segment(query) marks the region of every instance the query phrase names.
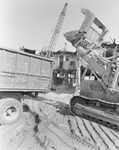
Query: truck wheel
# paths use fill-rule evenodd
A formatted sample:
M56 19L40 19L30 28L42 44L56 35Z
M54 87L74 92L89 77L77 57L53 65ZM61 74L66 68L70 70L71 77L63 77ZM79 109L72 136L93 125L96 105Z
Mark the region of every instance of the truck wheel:
M23 108L21 103L17 100L10 98L6 98L1 100L0 101L0 124L4 125L7 124L12 124L17 122L21 117L23 113Z

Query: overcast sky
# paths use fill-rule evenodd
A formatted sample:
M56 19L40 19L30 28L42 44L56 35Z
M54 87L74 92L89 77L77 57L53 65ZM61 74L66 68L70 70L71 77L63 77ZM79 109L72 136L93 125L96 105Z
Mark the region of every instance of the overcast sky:
M53 28L56 24L60 13L66 3L68 3L66 15L60 34L57 43L55 50L58 50L63 48L64 47L65 39L63 35L66 31L77 30L79 29L82 22L83 22L84 16L81 12L81 8L83 8L91 10L100 21L108 28L110 32L110 33L107 35L113 39L116 38L116 42L119 43L119 0L66 0L68 1L62 0L0 0L0 46L9 47L7 48L19 49L21 45L27 48L41 50L42 48L45 44ZM68 42L67 48L73 51L73 47Z

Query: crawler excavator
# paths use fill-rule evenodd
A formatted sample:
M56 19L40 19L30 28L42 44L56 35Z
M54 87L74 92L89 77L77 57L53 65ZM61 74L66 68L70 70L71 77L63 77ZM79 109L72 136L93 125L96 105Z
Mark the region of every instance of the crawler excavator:
M80 90L80 94L78 95L73 96L70 101L70 111L75 115L97 123L98 124L105 126L114 130L119 131L119 58L119 45L116 44L115 41L111 44L106 44L104 40L105 36L108 32L108 30L95 16L90 10L81 8L81 12L85 15L85 18L79 30L69 31L71 32L66 32L64 35L67 40L76 48L77 52L77 58L78 56L83 63L81 64L85 66L85 70L81 75L79 88L81 88ZM85 75L87 70L90 70L91 74L95 75L95 80L85 80Z

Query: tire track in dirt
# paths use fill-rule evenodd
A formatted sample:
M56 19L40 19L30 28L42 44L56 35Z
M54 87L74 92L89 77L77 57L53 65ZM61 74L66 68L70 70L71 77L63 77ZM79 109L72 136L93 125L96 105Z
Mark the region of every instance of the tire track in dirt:
M18 138L18 140L17 140L18 142L15 145L13 145L13 142L11 142L11 140L10 140L10 143L7 144L7 145L5 145L5 148L1 150L11 149L12 147L11 146L15 147L16 146L16 150L18 150L20 146L24 143L25 137L21 134L18 137L15 138ZM10 145L11 144L11 145Z
M57 115L57 116L55 120L56 123L60 125L58 126L64 127L65 125L64 123L63 125L64 116L59 114L58 112Z
M75 134L80 137L83 137L83 134L76 121L74 117L72 116L70 117L68 117L68 123L70 130L71 133L74 134ZM77 126L78 126L78 127L77 128Z
M97 143L92 134L89 130L87 126L86 125L85 121L81 118L82 121L85 128L93 142L97 147ZM100 150L99 146L98 149L99 150Z
M85 139L88 139L88 141L90 141L91 142L90 140L92 140L92 143L97 146L97 143L90 132L89 131L85 124L84 121L82 120L82 123L87 133L88 132L89 135L89 138L87 138L87 136L86 137L83 134L82 130L80 128L76 117L74 116L74 117L72 116L67 117L67 121L65 120L66 123L68 123L70 131L73 135L75 131L75 129L73 128L73 125L74 123L72 124L73 121L75 120L76 123L76 125L80 134L80 137L84 137ZM57 117L57 114L55 114L55 115L52 119L53 122L56 122L57 119L56 118ZM98 147L98 150L100 150L100 148ZM53 118L55 118L53 119ZM71 121L72 120L72 122ZM49 117L48 117L49 118ZM51 117L50 117L51 118ZM73 117L73 118L72 117ZM72 118L72 119L71 118ZM81 121L81 120L80 121Z
M25 137L21 143L20 143L19 147L16 148L16 150L29 149L29 145L27 143Z
M107 150L111 150L109 146L106 142L102 135L101 136L100 132L98 132L96 128L94 126L90 120L90 123L92 127L97 134L98 136L101 140L106 149Z
M64 128L65 128L65 129L68 133L69 131L68 118L66 116L62 116L62 119L60 123L59 121L59 125L58 123L59 127Z
M82 144L83 148L82 146L83 150L85 147L83 146L86 146L87 147L86 150L87 150L88 147L90 148L88 149L97 149L97 148L96 146L92 144L84 138L79 138L78 136L71 134L68 133L68 131L67 133L65 129L62 129L54 123L56 121L54 120L51 121L49 117L47 118L47 116L45 117L48 119L50 123L51 123L51 124L50 128L48 125L49 132L50 130L53 134L54 135L61 141L59 142L62 142L70 148L71 147L74 149L76 149L80 147L81 147ZM52 126L52 130L51 131L51 126ZM77 148L76 147L77 144ZM53 127L52 125L53 124Z
M37 133L39 134L35 134L34 137L35 141L38 145L40 149L47 149L46 145L45 147L46 138L42 139L41 135L40 134L42 133ZM42 136L43 136L43 135L42 134Z
M55 113L57 112L53 113L47 117L53 121L55 121L57 117L57 113Z
M68 134L61 130L59 130L55 125L55 129L54 126L53 127L51 123L49 127L48 127L50 132L52 132L54 136L55 134L56 138L57 136L58 138L62 143L63 145L63 143L70 148L75 149L80 149L78 150L83 149L84 150L86 146L86 149L87 150L89 150L87 148L92 149L90 148L97 150L97 147L91 144L90 142L86 141L86 139L80 138L77 136L71 135L73 134Z
M117 132L115 132L110 129L109 131L110 131L115 138L119 141L119 134L117 137L116 133Z
M74 116L75 121L77 129L78 129L79 133L81 136L82 138L84 136L82 131L81 128L80 128L76 117Z
M54 122L54 123L53 126L53 127L57 128L58 132L57 130L58 133L57 133L49 128L49 132L51 133L52 131L52 135L54 138L54 140L56 136L57 137L59 141L67 147L71 148L72 149L76 149L74 142L77 145L81 146L83 142L84 146L84 147L80 147L84 150L85 149L85 145L87 146L89 144L90 150L91 148L91 143L92 145L92 149L102 150L101 149L101 147L99 143L100 140L102 144L102 149L109 150L113 150L109 147L114 147L115 150L119 149L118 148L118 146L116 144L114 145L115 142L110 138L109 137L108 132L110 131L110 133L115 137L117 141L119 140L117 134L110 130L107 132L104 133L101 129L100 130L98 124L97 126L93 125L93 123L92 122L88 122L88 123L84 120L78 117L78 118L74 116L66 116L63 118L61 114L57 113L57 109L55 108L53 109L54 105L53 107L52 105L47 103L47 104L43 106L45 107L42 109L42 104L40 107L39 105L39 110L41 110L41 108L44 113L46 111L45 116L49 118L47 119L50 120L50 123ZM70 132L67 132L68 128L67 130L62 130L59 125L62 120L63 119L65 120L64 124L68 126L70 130ZM76 130L74 126L73 127L75 121L75 125L79 134L77 137L76 133ZM72 141L73 142L73 145L68 145L69 141L71 143L70 141ZM89 125L92 127L92 130L91 130L89 130L88 125ZM95 137L96 134L98 138L96 139ZM95 135L94 135L92 131L93 130L95 134ZM57 123L58 124L59 127L57 127ZM97 139L99 139L99 141L97 141ZM110 140L111 142L111 143L109 142ZM56 125L54 125L55 124L56 122ZM69 140L67 140L68 138ZM40 112L41 114L41 111ZM61 133L63 134L60 134ZM72 134L69 134L70 133ZM96 146L98 147L95 147ZM86 149L87 150L87 148Z
M99 128L103 131L101 132L105 132L104 133L107 137L108 140L109 138L109 140L117 150L118 147L114 141L112 140L108 134L109 133L104 131L104 130L99 124Z
M88 145L89 145L89 142L91 147L91 144L94 149L94 146L96 150L98 150L98 147L92 143L90 143L90 141L85 137L81 138L78 136L77 135L77 134L72 133L74 134L66 132L66 130L59 128L60 127L55 124L55 123L51 122L53 123L55 127L64 132L65 136L66 134L71 140L72 138L72 142L74 140L75 141L79 141L85 145L83 146ZM68 141L69 141L69 140L68 139Z
M39 106L39 108L43 114L44 115L52 122L58 123L58 125L62 128L65 128L66 131L70 133L68 122L69 118L68 120L68 116L65 116L60 114L55 111L52 113L48 111L51 111L53 106L48 104L47 102L47 110L48 110L46 114L45 112L47 111L45 109L41 110L43 109ZM61 121L60 120L60 118L64 119ZM60 121L59 124L58 122L58 121Z
M24 137L22 141L18 139L20 138L17 138L21 135L19 134L21 133L17 134L17 136L13 138L11 138L13 139L9 141L11 142L7 145L5 145L5 150L6 148L10 150L18 149L18 147L19 147L21 143L24 143L22 142L26 139ZM3 148L3 150L4 150L4 149Z
M90 142L94 144L94 142L91 138L87 130L86 129L82 120L83 119L78 117L76 118L78 121L78 125L79 125L81 130L83 134L83 138L84 136L85 138L86 139Z
M106 149L107 148L104 144L102 140L102 138L100 138L96 131L97 129L95 128L99 125L95 123L90 122L92 121L85 120L85 123L88 128L89 128L90 132L95 140L96 140L97 144L100 148L102 150L102 149ZM92 125L93 123L93 127ZM95 126L94 127L94 125L95 125ZM100 133L101 135L101 132ZM105 141L105 143L106 143L106 142Z
M0 127L0 150L5 149L6 150L6 146L8 150L9 148L7 147L11 147L13 142L16 140L17 143L19 144L20 139L19 141L17 140L20 135L22 140L23 136L19 133L21 133L20 130L22 130L23 126L23 124L21 120L19 120L19 122L12 125L5 125L4 127L4 125Z
M74 114L70 111L74 118L74 120L76 124L76 126L81 137L84 137L84 135L80 127L79 126L79 122L78 122L80 118L81 121L81 118L76 116L74 115L76 114Z

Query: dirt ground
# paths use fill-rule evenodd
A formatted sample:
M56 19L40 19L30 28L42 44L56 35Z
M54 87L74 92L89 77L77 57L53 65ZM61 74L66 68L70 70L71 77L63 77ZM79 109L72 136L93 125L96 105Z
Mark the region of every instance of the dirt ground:
M69 103L70 99L73 95L74 89L67 88L59 86L57 90L44 94L39 94L39 98L37 100L35 99L26 98L24 102L25 106L24 107L24 112L22 117L16 124L0 126L0 150L119 150L119 133L107 128L97 124L78 117L72 115L69 110Z

